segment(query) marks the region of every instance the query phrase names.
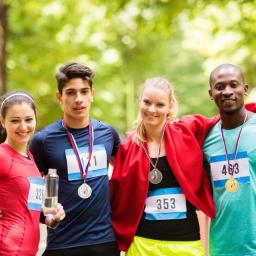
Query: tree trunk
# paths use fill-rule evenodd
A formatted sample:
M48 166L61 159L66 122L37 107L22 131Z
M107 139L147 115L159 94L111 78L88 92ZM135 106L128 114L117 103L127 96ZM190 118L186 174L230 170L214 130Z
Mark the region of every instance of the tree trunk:
M7 7L3 0L0 0L0 95L2 95L6 90L6 41L7 35L6 37L7 31Z

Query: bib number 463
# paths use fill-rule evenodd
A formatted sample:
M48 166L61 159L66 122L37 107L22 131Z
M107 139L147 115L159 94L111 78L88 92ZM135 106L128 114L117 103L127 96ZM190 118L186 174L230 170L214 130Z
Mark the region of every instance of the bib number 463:
M233 163L235 164L229 164L229 168L228 169L228 165L223 165L222 172L222 174L227 175L231 175L240 173L239 172L239 164L237 163Z

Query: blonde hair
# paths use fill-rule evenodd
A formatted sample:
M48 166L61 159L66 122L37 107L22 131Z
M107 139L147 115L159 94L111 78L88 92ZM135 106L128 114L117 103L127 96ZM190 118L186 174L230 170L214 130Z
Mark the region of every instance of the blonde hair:
M163 90L169 93L170 113L169 111L168 120L173 121L177 118L176 117L178 110L177 100L176 100L173 88L170 82L164 78L160 77L155 77L147 79L146 79L141 88L139 100L140 101L142 97L144 90L149 87L158 88ZM132 130L130 134L131 134L133 142L134 142L139 145L144 142L145 142L146 138L146 134L145 127L142 120L141 115L139 110L136 120L134 124L134 128Z

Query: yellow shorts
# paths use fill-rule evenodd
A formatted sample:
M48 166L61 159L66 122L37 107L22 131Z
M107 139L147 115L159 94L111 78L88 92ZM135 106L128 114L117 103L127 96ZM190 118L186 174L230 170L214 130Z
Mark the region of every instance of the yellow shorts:
M205 252L203 248L202 244L200 240L196 241L171 241L157 240L151 239L135 236L133 241L128 250L126 254L126 256L178 256L205 256Z

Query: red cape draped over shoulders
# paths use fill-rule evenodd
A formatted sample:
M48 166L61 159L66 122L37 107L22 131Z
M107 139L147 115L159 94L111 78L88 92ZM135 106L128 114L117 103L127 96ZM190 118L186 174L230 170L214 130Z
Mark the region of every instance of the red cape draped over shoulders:
M212 118L207 118L200 115L187 116L176 122L172 123L168 122L165 132L165 149L168 162L186 197L196 208L202 211L211 218L215 216L215 212L210 185L206 172L203 168L203 155L201 150L201 146L208 131L219 119L218 117ZM143 213L149 185L148 176L150 168L150 164L143 149L128 138L124 144L120 145L116 158L113 173L110 182L110 190L112 213L112 221L118 245L120 250L125 251L129 248L134 236L141 217Z

